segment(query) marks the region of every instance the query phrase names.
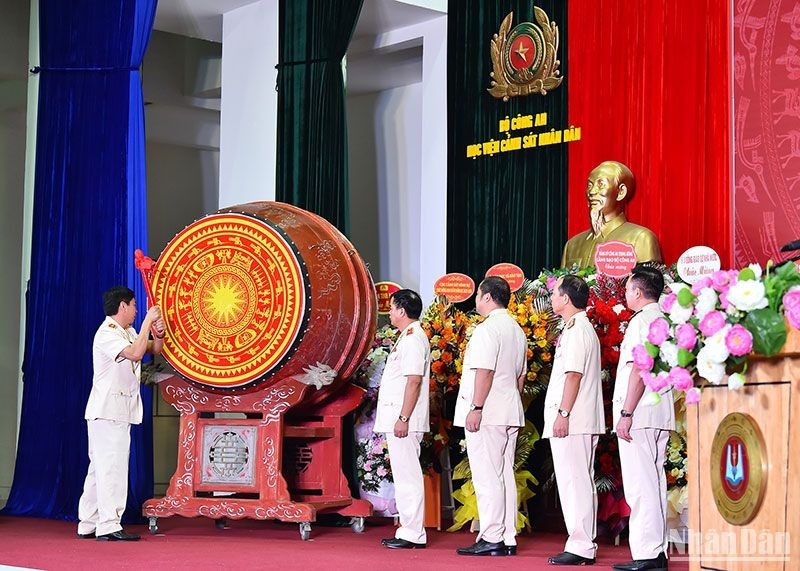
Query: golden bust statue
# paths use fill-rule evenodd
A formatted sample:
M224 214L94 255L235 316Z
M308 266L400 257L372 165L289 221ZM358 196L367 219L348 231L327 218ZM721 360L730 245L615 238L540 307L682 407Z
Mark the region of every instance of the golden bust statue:
M581 267L593 266L596 245L607 241L621 241L633 245L638 262L661 261L661 253L657 238L653 232L646 228L627 221L624 212L625 205L631 198L635 189L635 180L631 171L623 164L613 161L606 161L597 166L589 175L586 193L590 216L591 229L576 235L567 241L562 254L562 267L569 267L576 263Z

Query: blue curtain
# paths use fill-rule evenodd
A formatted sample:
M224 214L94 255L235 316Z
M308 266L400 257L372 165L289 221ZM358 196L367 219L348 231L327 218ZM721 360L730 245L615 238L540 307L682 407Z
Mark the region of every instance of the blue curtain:
M27 294L22 416L13 486L4 513L74 520L88 464L86 424L83 415L92 381L92 338L103 317L101 295L112 285L132 286L143 309L146 297L133 264L134 248L147 248L143 97L139 70L152 28L157 0L40 0L40 69L31 268ZM141 390L145 406L144 424L132 430L128 515L138 518L142 502L153 493L151 389Z

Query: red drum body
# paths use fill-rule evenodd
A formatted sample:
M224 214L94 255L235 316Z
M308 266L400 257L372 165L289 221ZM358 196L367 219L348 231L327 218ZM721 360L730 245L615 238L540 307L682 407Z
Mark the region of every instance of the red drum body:
M223 209L188 226L166 246L153 275L154 297L165 313L168 328L163 355L186 380L205 391L248 392L267 387L282 377L302 375L309 366L326 365L338 373L334 382L323 390L310 393L314 400L331 393L353 373L368 352L375 334L377 304L371 277L358 253L344 236L324 218L285 203L258 202Z

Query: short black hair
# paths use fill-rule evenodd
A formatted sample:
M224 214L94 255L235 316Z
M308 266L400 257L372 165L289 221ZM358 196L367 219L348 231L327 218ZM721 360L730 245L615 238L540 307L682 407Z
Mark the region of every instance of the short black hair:
M634 286L640 289L645 298L654 301L658 301L664 289L664 281L663 274L658 270L650 266L638 265L633 268L630 278L628 278Z
M127 287L123 286L115 286L106 291L103 295L103 305L105 316L112 316L118 313L120 302L130 303L135 296L135 293Z
M406 315L411 319L419 319L422 311L422 301L419 294L409 289L401 289L394 293L390 299L397 308L405 310Z
M488 293L494 302L503 307L508 307L511 295L510 286L506 280L498 276L488 276L480 284L478 290L483 294Z
M582 310L586 308L588 304L589 294L589 288L585 281L580 277L572 274L563 276L561 283L558 287L559 291L562 295L567 295L574 307Z

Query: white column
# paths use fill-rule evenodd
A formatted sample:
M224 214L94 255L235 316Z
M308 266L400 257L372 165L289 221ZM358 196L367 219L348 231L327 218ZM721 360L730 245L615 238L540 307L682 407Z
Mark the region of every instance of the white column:
M277 127L277 96L276 87L278 55L278 0L262 0L223 14L222 88L221 109L219 207L223 207L261 200L275 200L275 179Z
M39 82L39 74L29 74L28 79L26 131L25 171L24 190L22 248L20 302L19 343L19 361L20 367L18 380L17 419L17 438L19 433L23 392L23 377L21 367L24 357L26 322L26 297L27 285L30 278L31 252L34 194L36 144L37 126ZM39 0L31 0L30 5L29 38L29 69L39 65Z

